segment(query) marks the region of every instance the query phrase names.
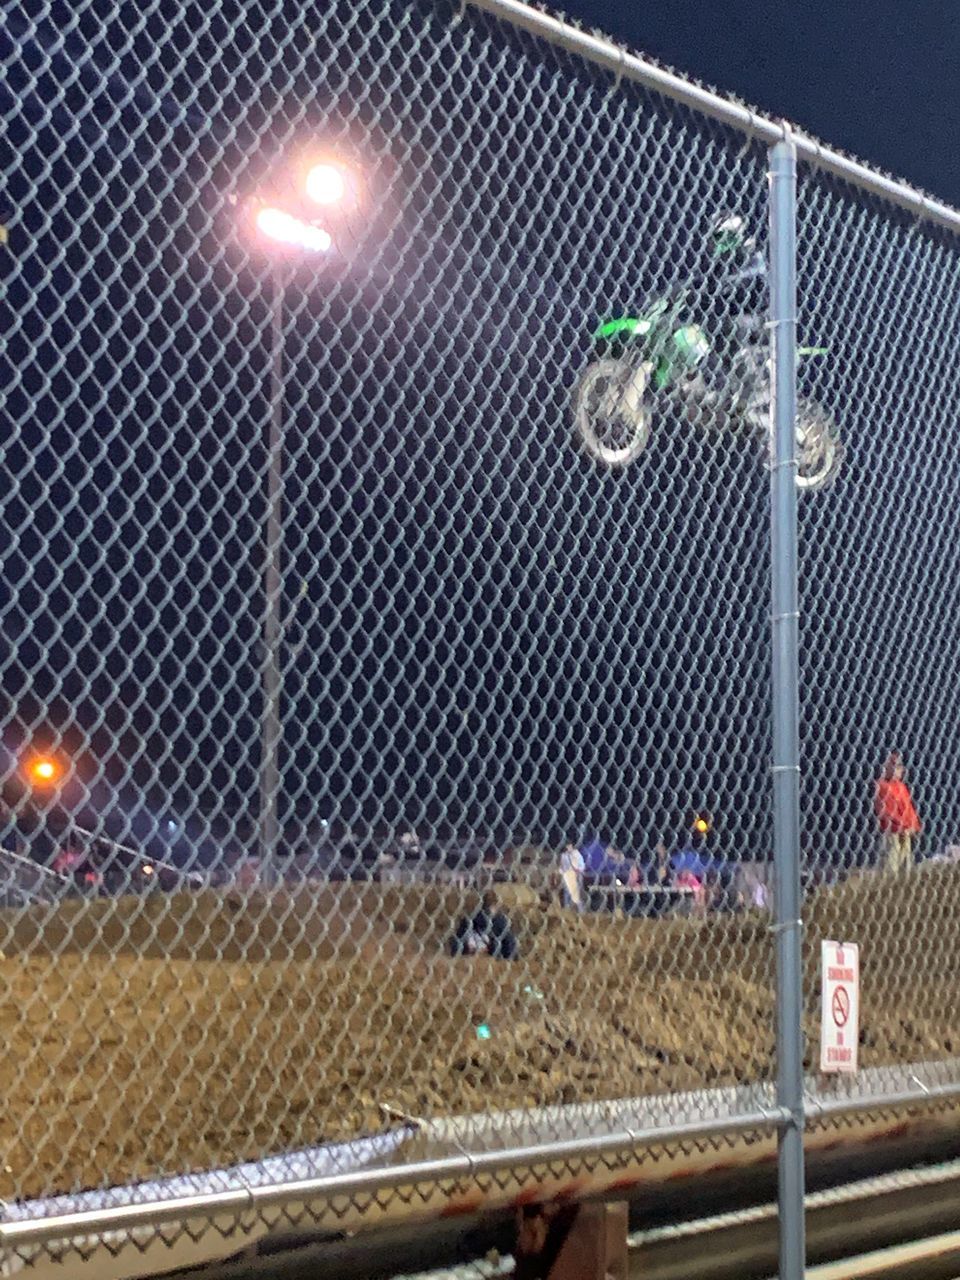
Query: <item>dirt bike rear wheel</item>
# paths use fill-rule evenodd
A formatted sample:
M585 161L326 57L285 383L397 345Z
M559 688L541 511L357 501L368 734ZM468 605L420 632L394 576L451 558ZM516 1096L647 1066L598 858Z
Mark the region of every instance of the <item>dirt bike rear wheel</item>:
M797 463L796 483L800 491L814 491L826 488L836 478L843 460L844 450L837 425L833 418L815 401L801 398L798 402L796 421Z

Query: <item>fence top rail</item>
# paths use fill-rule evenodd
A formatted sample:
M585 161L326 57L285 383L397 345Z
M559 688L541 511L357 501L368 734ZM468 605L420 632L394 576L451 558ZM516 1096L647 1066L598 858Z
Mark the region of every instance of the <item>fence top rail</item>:
M641 85L768 145L791 140L801 159L895 205L923 221L936 224L960 235L960 210L935 199L908 184L892 178L817 141L783 121L776 121L738 102L729 100L626 49L608 37L591 33L520 0L463 0L464 4L476 8L612 72L615 76Z

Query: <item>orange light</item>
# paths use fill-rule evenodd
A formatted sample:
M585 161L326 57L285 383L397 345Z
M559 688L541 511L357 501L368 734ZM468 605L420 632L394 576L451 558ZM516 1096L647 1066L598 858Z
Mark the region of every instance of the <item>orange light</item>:
M699 817L694 821L694 828L697 833L704 835L708 832L709 828L707 821Z
M43 785L54 783L60 776L60 767L54 759L47 757L40 757L31 763L29 769L29 776L35 784Z

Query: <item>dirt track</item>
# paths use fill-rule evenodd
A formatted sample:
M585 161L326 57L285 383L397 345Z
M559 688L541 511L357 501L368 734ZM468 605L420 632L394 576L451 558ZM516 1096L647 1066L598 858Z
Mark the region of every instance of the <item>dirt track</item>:
M376 1130L384 1125L381 1103L418 1117L621 1096L767 1078L773 1071L773 953L767 921L751 915L700 922L578 918L539 905L532 894L505 889L524 955L519 963L447 959L441 947L465 901L458 891L347 885L312 893L224 898L214 894L80 903L0 919L0 1020L5 1042L0 1074L6 1104L2 1124L4 1198L68 1190L205 1167ZM863 967L862 1058L864 1066L960 1054L960 872L937 868L917 873L903 887L868 878L816 897L807 912L807 991L817 993L816 954L822 936L860 941ZM814 1001L808 1013L810 1045L818 1035ZM490 1025L490 1039L477 1039L478 1023ZM913 954L911 973L903 973L903 952Z

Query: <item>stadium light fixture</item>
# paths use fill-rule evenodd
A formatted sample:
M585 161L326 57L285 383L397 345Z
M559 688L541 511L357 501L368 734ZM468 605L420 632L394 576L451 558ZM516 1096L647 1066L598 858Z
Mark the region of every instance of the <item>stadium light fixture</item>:
M294 247L312 253L326 253L332 248L332 238L328 231L275 206L263 206L256 215L257 229L263 237L276 243Z
M347 193L347 178L344 169L336 164L328 162L320 162L313 165L308 169L304 184L306 195L315 203L327 206L341 203Z

